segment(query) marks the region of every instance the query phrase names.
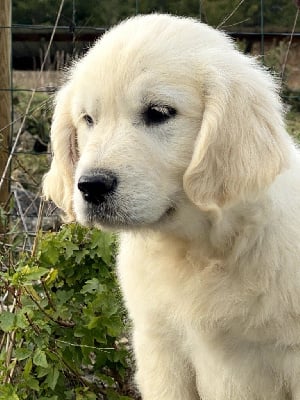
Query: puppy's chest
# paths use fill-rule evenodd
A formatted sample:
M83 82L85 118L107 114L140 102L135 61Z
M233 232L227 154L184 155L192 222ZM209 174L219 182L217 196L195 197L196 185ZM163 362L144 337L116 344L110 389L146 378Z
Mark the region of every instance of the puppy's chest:
M204 339L220 341L223 337L233 338L241 343L259 343L263 344L274 343L281 336L284 325L280 316L283 312L279 303L274 307L275 302L274 297L263 296L249 288L249 280L245 283L241 276L229 272L228 267L217 260L209 260L199 253L191 254L182 248L159 246L156 249L135 241L122 248L119 256L118 265L119 276L124 296L129 313L135 324L151 325L159 324L159 328L164 327L167 333L171 330L180 334L186 333L187 337L199 334ZM173 250L168 252L168 248Z
M222 264L216 260L208 260L199 253L197 257L181 249L169 252L157 250L143 251L139 247L122 253L118 263L119 273L121 284L129 311L134 320L148 318L158 318L176 326L184 325L203 330L223 330L241 315L247 313L245 294L237 282L232 282Z

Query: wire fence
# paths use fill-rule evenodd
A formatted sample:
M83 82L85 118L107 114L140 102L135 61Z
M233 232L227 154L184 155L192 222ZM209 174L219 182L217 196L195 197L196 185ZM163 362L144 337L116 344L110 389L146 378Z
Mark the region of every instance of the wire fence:
M7 153L6 161L0 173L0 189L5 183L9 182L9 194L2 206L2 218L9 218L10 222L7 228L0 233L0 240L6 248L10 247L16 238L22 233L23 239L17 245L23 249L30 249L37 231L42 227L46 229L55 229L59 220L54 205L44 207L40 189L41 179L48 168L51 154L48 148L53 96L59 86L64 66L84 52L92 41L105 32L105 27L76 26L76 1L72 0L71 15L69 16L70 26L59 24L65 0L61 0L57 10L56 19L52 25L38 25L10 24L0 26L1 30L7 29L13 32L26 32L30 34L42 32L48 41L44 41L39 50L40 68L32 72L9 71L12 77L10 87L0 87L0 96L6 92L10 93L12 100L12 106L11 120L8 124L11 130L9 148L5 149L1 143L2 151ZM298 58L300 54L300 33L295 31L299 15L299 8L296 3L294 23L289 32L274 34L264 31L264 1L260 0L260 32L249 32L245 33L231 32L232 36L237 39L242 50L260 56L263 62L272 68L276 67L279 74L284 78L288 69L292 70L292 76L300 75ZM245 0L241 0L219 23L218 28L223 29ZM291 101L299 101L299 83L295 84L291 79L291 84L298 86L298 92L282 93ZM59 50L54 49L55 39L59 33L63 35ZM143 1L136 0L134 13L138 14ZM199 18L203 13L203 2L199 1ZM0 126L0 133L2 136L7 126ZM39 217L43 209L44 218ZM11 236L10 240L6 239Z

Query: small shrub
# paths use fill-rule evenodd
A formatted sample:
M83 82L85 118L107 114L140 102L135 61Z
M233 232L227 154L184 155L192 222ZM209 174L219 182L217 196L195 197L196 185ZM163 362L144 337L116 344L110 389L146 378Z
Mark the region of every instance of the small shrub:
M93 399L121 400L129 399L128 372L130 368L129 354L124 337L124 323L126 319L113 269L115 242L114 236L103 233L97 230L89 230L73 224L64 227L57 233L41 234L34 255L22 255L16 265L3 271L0 281L0 290L2 298L0 313L0 400L36 399L43 400Z

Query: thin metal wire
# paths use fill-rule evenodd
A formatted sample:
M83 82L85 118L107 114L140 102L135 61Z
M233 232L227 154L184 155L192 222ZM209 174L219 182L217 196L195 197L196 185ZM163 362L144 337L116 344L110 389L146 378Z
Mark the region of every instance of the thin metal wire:
M199 20L201 23L202 19L202 0L199 0L199 6L198 10L199 14Z
M287 61L291 46L295 31L297 22L299 15L300 10L298 7L295 16L294 22L288 45L287 51L286 52L285 57L282 68L281 75L281 84L283 83L284 75L286 69Z
M217 26L217 29L219 29L234 15L238 9L244 2L246 0L241 0L238 4L228 16L223 19L221 23Z
M57 91L57 87L51 87L43 89L38 89L20 88L16 88L10 87L12 88L2 89L0 87L0 92L28 92L45 93L54 93Z
M32 245L30 238L28 234L29 233L29 229L28 229L25 216L23 212L22 207L18 194L16 190L13 191L13 192L17 207L18 211L22 224L24 228L24 233L25 231L26 235L23 245L23 251L26 246L26 242L28 241L29 246L31 249Z
M73 0L72 3L72 25L71 29L72 33L72 48L73 46L72 53L74 57L76 50L76 35L75 31L76 27L76 13L75 0Z
M264 16L263 1L265 0L261 0L260 2L260 6L261 28L261 58L263 64L264 62L264 28Z
M73 27L68 26L64 25L58 25L56 30L56 34L59 31L66 31L66 33L72 33L74 29L74 31L77 35L78 36L82 32L88 31L90 34L90 32L94 32L98 34L103 34L107 29L107 27L82 26L77 25ZM52 33L52 31L54 26L52 25L39 25L17 24L12 24L9 26L1 26L0 29L10 29L13 31L21 30L36 31L44 31L51 30Z
M0 28L15 29L41 30L52 30L54 26L48 25L21 25L19 26L13 25L9 26L1 27ZM104 33L108 28L104 27L83 26L75 25L75 32L77 32L77 38L81 31L93 31L100 34ZM274 34L284 36L291 34L288 32L265 32L265 36L269 36ZM60 30L66 31L70 33L70 26L59 25L56 30L56 34ZM224 17L225 22L233 16L233 12L225 18ZM256 32L241 32L244 34L251 35L251 34L256 35ZM139 13L139 3L137 0L137 10ZM295 32L295 36L300 36L300 32ZM219 26L223 26L223 21L222 21ZM205 10L203 6L201 6L201 10ZM238 4L237 8L239 8L241 4ZM241 1L244 2L245 0ZM227 25L230 26L232 25Z
M10 117L10 121L14 120L13 119L14 113L15 104L14 106L13 96L13 92L11 92L10 95L11 112ZM10 30L10 43L11 47L10 56L10 67L11 69L13 65L13 61L12 42L12 30ZM13 125L10 125L9 140L9 149L11 148L13 137ZM11 89L13 86L13 74L11 70L10 72L10 83ZM11 192L11 181L9 181L8 184L8 190L10 194ZM8 176L11 176L11 167L9 167L9 171ZM12 14L11 14L10 19L10 25L12 22ZM11 13L12 13L12 6L11 8Z

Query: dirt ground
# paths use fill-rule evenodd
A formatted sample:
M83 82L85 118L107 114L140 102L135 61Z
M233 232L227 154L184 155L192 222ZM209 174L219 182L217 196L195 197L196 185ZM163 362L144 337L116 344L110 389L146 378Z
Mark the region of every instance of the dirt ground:
M45 89L60 86L62 82L64 74L58 71L44 71L42 74L38 71L25 71L13 70L13 87L20 89Z

